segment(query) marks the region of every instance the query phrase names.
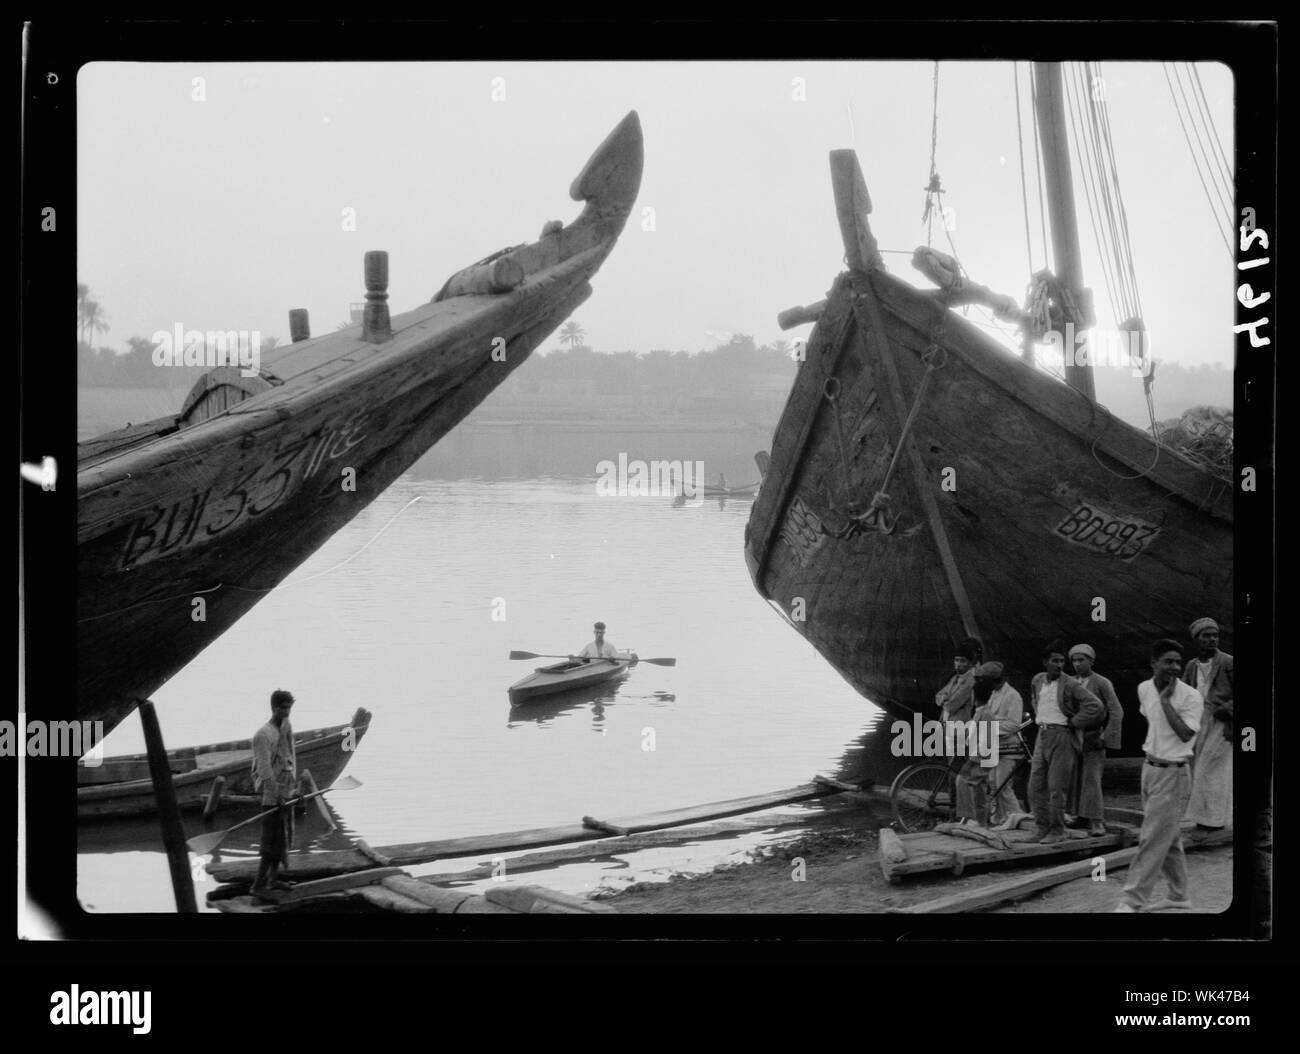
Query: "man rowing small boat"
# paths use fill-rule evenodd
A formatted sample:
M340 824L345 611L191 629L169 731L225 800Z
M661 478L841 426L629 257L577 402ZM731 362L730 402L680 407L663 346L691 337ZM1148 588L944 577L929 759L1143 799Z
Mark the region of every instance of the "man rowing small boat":
M614 659L620 658L618 650L612 643L607 642L604 637L606 626L604 622L598 620L593 626L594 640L586 645L576 656L569 656L570 661L589 661L593 659L609 658Z

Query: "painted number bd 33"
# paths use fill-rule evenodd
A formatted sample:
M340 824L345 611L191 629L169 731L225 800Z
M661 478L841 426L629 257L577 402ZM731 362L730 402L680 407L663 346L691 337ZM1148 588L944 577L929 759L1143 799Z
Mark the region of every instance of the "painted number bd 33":
M1160 532L1160 526L1131 518L1120 517L1088 504L1079 504L1068 517L1055 527L1056 534L1073 544L1089 547L1099 552L1127 561L1142 553Z

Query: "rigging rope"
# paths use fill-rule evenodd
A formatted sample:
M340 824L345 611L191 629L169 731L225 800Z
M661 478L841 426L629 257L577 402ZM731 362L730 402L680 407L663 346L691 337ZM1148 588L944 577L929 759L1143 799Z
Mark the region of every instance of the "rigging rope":
M1174 92L1172 82L1169 75L1167 63L1162 63L1162 67L1169 89L1171 98L1183 132L1184 138L1190 152L1210 210L1215 220L1215 227L1224 243L1230 258L1233 258L1232 246L1219 222L1220 218L1217 214L1215 205L1191 144L1181 110Z
M932 132L929 181L925 189L926 195L922 219L927 222L927 248L932 247L932 234L933 218L936 212L940 215L947 240L960 273L966 274L962 267L943 202L944 191L937 168L937 142L938 64L936 60L933 78L934 82L932 112Z
M1188 122L1192 127L1200 154L1211 184L1228 219L1228 225L1231 229L1232 210L1229 203L1231 196L1230 191L1225 190L1226 184L1221 185L1222 175L1216 163L1212 161L1209 149L1202 141L1201 126L1193 112L1183 85L1182 77L1176 65L1172 70L1179 90L1179 95L1187 112ZM1208 128L1204 138L1209 139Z
M1032 255L1032 240L1031 236L1028 209L1020 100L1020 93L1018 77L1018 64L1013 62L1014 91L1016 102L1017 135L1018 143L1022 202L1026 239L1028 273L1033 274L1034 270Z
M1047 226L1045 212L1045 190L1041 168L1041 148L1039 142L1037 115L1038 109L1035 79L1031 76L1030 80L1031 98L1035 114L1035 119L1033 123L1034 139L1034 154L1036 170L1036 186L1039 200L1040 212L1040 229L1042 237L1045 268L1050 268L1051 260L1047 245Z
M1217 158L1220 163L1226 185L1235 190L1235 182L1230 165L1205 95L1199 72L1196 67L1188 63L1203 112L1212 133L1212 142L1215 148Z
M1118 304L1119 300L1116 277L1110 257L1110 244L1103 235L1098 221L1100 190L1091 153L1080 126L1077 111L1080 106L1072 93L1076 85L1068 76L1063 81L1066 94L1066 108L1070 121L1070 130L1074 143L1074 153L1079 159L1088 213L1102 267L1103 278L1111 304Z

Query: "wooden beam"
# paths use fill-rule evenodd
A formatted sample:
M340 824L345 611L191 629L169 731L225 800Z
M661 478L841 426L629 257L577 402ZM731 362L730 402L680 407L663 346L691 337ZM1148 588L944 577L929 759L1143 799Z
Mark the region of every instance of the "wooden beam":
M224 775L218 775L214 780L202 812L202 818L206 820L210 818L220 806L223 789L226 781Z
M399 866L410 866L486 853L507 852L605 838L606 834L575 823L554 827L380 847L369 851ZM611 825L633 834L704 822L840 793L837 788L811 783L769 793L630 817ZM295 853L291 867L296 875L333 875L373 868L375 860L358 850L317 853ZM208 864L208 872L221 882L251 882L257 871L257 860L239 860Z
M872 210L869 194L855 151L848 149L830 151L831 176L837 216L845 249L845 258L851 270L864 273L882 266L876 243L867 218Z
M140 700L138 705L145 738L154 793L158 804L159 819L178 913L198 913L185 836L165 747L154 707L150 700Z
M335 893L360 887L379 883L391 877L403 874L401 868L390 867L386 868L372 868L368 870L297 883L288 891L268 890L263 896L280 904L294 903L325 894Z
M510 256L501 256L491 262L472 266L457 273L450 278L440 295L444 298L466 295L483 294L499 294L511 291L523 282L526 276L522 265Z
M778 326L784 331L806 323L815 323L819 321L828 301L824 299L813 304L793 307L780 312L777 317Z

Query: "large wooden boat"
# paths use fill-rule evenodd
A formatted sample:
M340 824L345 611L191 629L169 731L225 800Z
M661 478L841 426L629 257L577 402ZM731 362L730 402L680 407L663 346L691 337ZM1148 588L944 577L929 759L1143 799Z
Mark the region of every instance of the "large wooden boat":
M367 254L365 320L347 330L305 340L300 317L294 343L265 353L257 376L245 377L234 366L218 367L195 386L179 415L101 436L78 447L78 718L102 720L110 728L222 633L368 504L499 385L591 292L589 281L617 242L639 189L643 155L639 120L633 111L614 129L573 182L570 194L586 205L573 223L547 222L539 241L501 251L452 277L430 303L388 318L386 255Z
M251 771L252 739L246 739L167 751L167 757L178 807L191 810L205 806L219 776L224 782L217 800L221 806L243 805L256 806L261 800L254 793ZM77 811L79 819L118 817L149 814L158 811L147 755L139 754L104 759L99 766L78 765ZM294 735L297 770L301 774L309 773L318 788L325 789L340 776L368 730L371 719L370 711L360 707L347 724L299 732Z
M1041 666L1041 647L1055 637L1091 644L1131 713L1137 683L1150 676L1149 646L1162 635L1185 641L1191 620L1212 613L1230 639L1233 619L1233 489L1229 478L1192 461L1115 417L1089 396L1023 359L950 310L955 289L921 290L886 272L869 228L870 199L853 151L831 154L832 178L849 267L814 313L818 318L772 445L770 462L746 529L746 558L755 585L861 694L898 714L933 713L933 695L949 675L955 644L975 636L1021 692ZM1141 721L1126 722L1126 746L1140 743Z

